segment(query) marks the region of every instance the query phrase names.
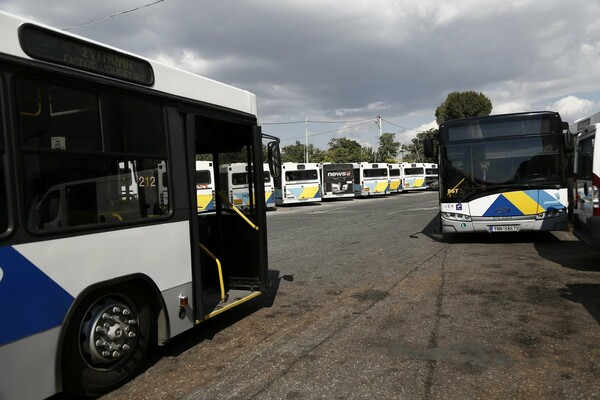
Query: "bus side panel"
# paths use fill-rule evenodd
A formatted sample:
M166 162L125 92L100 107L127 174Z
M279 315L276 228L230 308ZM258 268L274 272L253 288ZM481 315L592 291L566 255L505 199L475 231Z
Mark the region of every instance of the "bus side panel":
M162 292L191 282L191 254L189 236L189 222L184 221L162 224L39 242L13 246L16 250L31 262L47 280L53 282L74 298L90 285L123 276L138 273L148 276ZM173 298L164 298L168 313L171 336L181 333L194 325L191 311L183 321L178 318L180 292L171 294ZM27 296L21 296L13 300L13 306L19 309L37 309L39 304L26 304ZM21 287L24 293L37 290L37 283L31 280L32 287ZM184 293L193 305L193 293Z
M0 346L0 360L2 360L3 368L0 377L0 399L40 399L48 397L54 394L59 390L55 377L56 370L54 367L60 332L60 326L14 342ZM14 328L18 325L3 319L3 329L7 329L8 325Z

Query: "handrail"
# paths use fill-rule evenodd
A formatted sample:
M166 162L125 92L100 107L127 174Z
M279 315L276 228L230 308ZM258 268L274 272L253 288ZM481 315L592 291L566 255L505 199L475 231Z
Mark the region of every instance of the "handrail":
M219 260L204 246L200 243L198 243L200 248L209 256L216 262L218 270L219 279L221 295L221 301L223 304L226 300L226 296L224 286L222 270L221 264Z
M218 192L219 195L223 201L227 204L241 217L253 228L258 231L259 227L256 225L249 219L231 203L229 201L222 192Z

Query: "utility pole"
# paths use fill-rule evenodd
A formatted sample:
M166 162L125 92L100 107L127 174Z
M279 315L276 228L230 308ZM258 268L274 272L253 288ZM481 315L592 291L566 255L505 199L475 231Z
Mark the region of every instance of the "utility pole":
M305 163L308 163L308 136L307 132L308 120L306 116L305 121L305 158L304 156Z
M378 125L379 131L379 141L380 141L382 134L382 119L380 115L377 115L377 119L376 124ZM374 162L377 162L377 158L380 156L379 151L379 142L378 145L377 150L374 157Z

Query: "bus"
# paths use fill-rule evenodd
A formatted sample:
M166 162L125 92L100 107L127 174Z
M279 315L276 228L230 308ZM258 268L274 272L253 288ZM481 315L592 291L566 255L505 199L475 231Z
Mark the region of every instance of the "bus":
M232 204L237 207L245 208L249 206L251 202L251 197L248 184L249 180L248 163L232 163L230 164L222 164L220 167L220 176L222 188L227 193L228 201ZM263 164L263 175L265 202L267 208L275 207L273 196L273 182L272 177L268 169L268 164Z
M211 161L196 161L196 184L197 206L198 212L207 212L215 209L215 197L214 174L213 166Z
M573 192L573 230L576 236L585 243L595 249L600 249L600 146L595 146L596 133L600 127L600 112L587 117L577 120L571 125L570 131L575 134L575 142Z
M262 170L263 144L267 146L272 174L279 175L280 155L278 138L263 134L258 124L255 94L167 66L97 42L0 12L0 251L0 360L5 364L0 375L0 399L45 398L59 392L98 397L122 385L140 371L151 349L219 314L265 293L268 285L266 218ZM198 213L196 160L211 156L214 170L220 159L246 159L253 172L247 177L257 201L250 208L235 211L219 182L215 181L215 209L209 213Z
M321 195L322 199L354 198L353 175L353 167L351 163L321 163L319 173L321 185Z
M425 185L428 190L437 190L439 185L438 170L438 165L434 163L424 163L425 173Z
M353 164L354 174L354 189L356 197L364 197L385 195L390 194L390 188L389 171L387 163L374 163L362 162Z
M397 163L389 163L388 166L389 171L390 187L390 193L401 193L403 189L402 183L401 172L401 164Z
M425 168L423 163L401 163L402 192L410 191L414 191L423 190L427 189L426 183Z
M468 232L508 232L566 230L568 223L568 198L563 161L566 152L568 124L562 122L559 113L542 111L469 118L449 121L439 127L439 188L441 229L443 233ZM432 142L425 140L426 156L432 153Z
M319 174L319 163L299 163L287 162L282 164L281 169L281 174L278 178L274 177L275 189L274 197L276 205L322 202Z

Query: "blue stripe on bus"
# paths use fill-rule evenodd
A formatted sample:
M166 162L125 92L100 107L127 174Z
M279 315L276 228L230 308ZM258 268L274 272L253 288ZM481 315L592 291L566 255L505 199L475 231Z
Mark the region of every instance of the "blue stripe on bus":
M62 323L67 312L74 299L71 295L12 247L11 246L0 247L0 319L2 323L0 327L0 346L15 340L29 336L58 326Z
M513 204L505 197L501 193L490 207L486 211L483 215L485 217L495 217L500 215L504 217L515 216L523 216L524 214ZM498 210L502 210L502 213L498 213Z

